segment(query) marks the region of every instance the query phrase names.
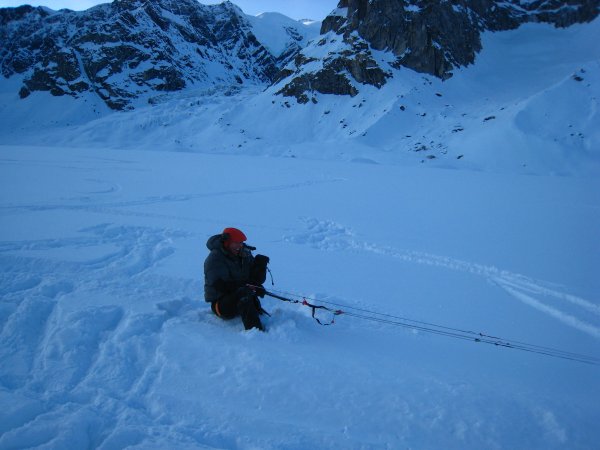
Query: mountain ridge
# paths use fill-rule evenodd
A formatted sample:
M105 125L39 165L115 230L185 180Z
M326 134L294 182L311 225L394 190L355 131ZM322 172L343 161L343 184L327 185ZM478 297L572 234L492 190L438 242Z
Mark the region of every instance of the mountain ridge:
M64 10L56 12L41 7L35 8L28 6L0 9L0 69L3 77L22 76L23 80L19 94L22 99L37 91L47 91L56 96L68 95L75 97L86 91L94 92L113 110L131 109L137 101L157 93L178 91L188 87L226 85L234 87L268 84L286 61L300 49L298 42L306 39L310 33L300 29L304 26L297 22L298 31L287 23L288 41L279 55L274 55L256 38L252 24L242 11L230 1L215 5L204 5L192 0L116 0L110 4L99 5L83 12Z
M364 84L381 88L400 68L407 68L445 80L451 77L453 70L473 64L476 56L482 49L481 34L485 31L507 31L529 22L550 23L558 27L567 27L574 24L590 22L598 16L598 2L594 0L550 0L546 1L514 0L507 1L487 0L466 0L447 2L430 2L422 0L341 0L337 8L322 22L321 39L299 53L293 62L287 65L278 76L279 94L296 98L299 103L307 103L312 92L355 96ZM388 64L379 65L373 55L373 51L383 51L392 55ZM323 65L316 70L312 68L317 59ZM314 58L314 53L327 55ZM316 46L325 49L315 51Z
M303 101L280 93L290 80L285 74L271 85L262 82L238 84L198 84L176 91L150 90L138 99L128 99L132 111L115 113L92 91L85 91L78 97L67 95L54 97L43 91L35 91L22 100L17 95L22 78L15 76L0 82L0 136L3 144L54 145L145 149L343 160L387 164L424 164L438 167L542 173L587 175L600 173L600 134L597 130L600 92L600 52L595 43L600 32L600 20L559 29L551 24L528 22L510 31L481 33L482 46L475 63L453 69L452 77L444 79L403 67L393 68L396 58L392 52L368 48L374 69L371 76L384 68L392 74L380 86L357 82L350 74L351 64L334 73L355 90L352 96L320 91L310 84ZM340 56L330 50L344 48L343 36L328 32L305 47L291 60L306 59L304 71L318 73L326 60ZM290 37L282 27L271 43L273 49Z
M80 12L27 6L0 9L0 71L5 78L22 76L19 97L24 98L36 91L47 91L56 96L67 95L77 97L84 92L94 92L113 110L131 109L157 95L189 88L226 86L233 92L245 86L278 86L277 94L295 98L301 105L315 99L314 93L356 96L364 84L380 88L403 67L447 80L456 69L473 64L481 48L481 32L514 29L526 22L545 22L560 27L589 22L598 16L598 2L594 0L455 0L451 2L428 2L421 0L340 0L338 6L322 21L318 40L315 25L290 19L276 13L250 17L230 1L215 5L204 5L192 0L117 0ZM373 52L388 53L387 63L377 62Z

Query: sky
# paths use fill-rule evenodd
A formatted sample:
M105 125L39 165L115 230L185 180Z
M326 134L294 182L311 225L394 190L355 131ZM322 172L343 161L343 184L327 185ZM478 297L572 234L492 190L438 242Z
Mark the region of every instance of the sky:
M323 20L337 5L339 0L234 0L233 2L241 8L246 14L255 15L265 12L278 12L294 19L306 19ZM46 0L38 1L16 0L0 0L0 7L15 7L24 4L29 4L35 6L43 5L55 10L66 8L74 10L84 10L101 3L109 3L109 0ZM221 3L221 0L205 0L200 3L209 4L214 4Z

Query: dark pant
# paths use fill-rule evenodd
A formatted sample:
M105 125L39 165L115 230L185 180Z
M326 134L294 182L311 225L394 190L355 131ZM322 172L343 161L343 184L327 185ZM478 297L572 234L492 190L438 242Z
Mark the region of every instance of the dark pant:
M240 288L234 293L225 295L215 302L211 303L211 308L213 312L221 318L227 320L240 316L246 330L253 328L264 329L259 317L260 311L260 304L255 294L249 288Z

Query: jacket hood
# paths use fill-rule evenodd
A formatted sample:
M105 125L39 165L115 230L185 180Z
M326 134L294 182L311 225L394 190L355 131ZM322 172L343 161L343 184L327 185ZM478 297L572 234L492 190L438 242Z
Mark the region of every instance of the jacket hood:
M222 249L222 234L218 234L213 236L208 239L206 244L207 248L211 251L217 249Z

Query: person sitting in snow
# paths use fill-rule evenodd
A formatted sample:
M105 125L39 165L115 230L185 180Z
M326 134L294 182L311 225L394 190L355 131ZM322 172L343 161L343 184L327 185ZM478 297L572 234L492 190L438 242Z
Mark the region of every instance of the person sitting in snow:
M206 245L210 252L204 263L204 270L205 280L204 289L206 302L210 302L212 311L219 317L226 320L241 316L245 329L257 328L264 331L259 315L264 312L259 301L258 297L264 297L265 291L262 285L266 278L267 265L269 261L269 257L262 255L253 256L251 251L256 249L245 244L247 238L241 230L234 228L225 228L222 233L209 238Z

